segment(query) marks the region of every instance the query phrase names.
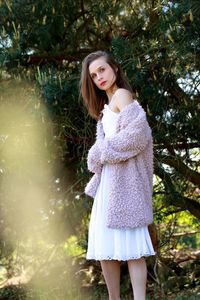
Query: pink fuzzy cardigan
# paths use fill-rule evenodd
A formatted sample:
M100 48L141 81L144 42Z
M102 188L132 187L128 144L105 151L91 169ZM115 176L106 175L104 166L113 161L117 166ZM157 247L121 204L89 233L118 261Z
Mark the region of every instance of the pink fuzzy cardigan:
M147 121L145 112L136 99L131 104L127 105L119 114L117 121L116 132L115 136L105 138L101 120L97 122L96 141L94 145L89 150L87 159L88 169L94 174L85 189L85 193L91 197L95 197L101 178L101 171L104 164L110 164L110 178L111 184L108 197L109 197L106 220L107 220L107 226L111 228L132 228L144 226L153 223L152 197L153 169L153 152L152 133Z

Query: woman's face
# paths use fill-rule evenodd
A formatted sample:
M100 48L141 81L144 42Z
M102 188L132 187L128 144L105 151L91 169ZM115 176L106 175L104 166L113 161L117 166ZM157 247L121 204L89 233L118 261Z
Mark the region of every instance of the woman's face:
M100 57L92 62L89 66L89 72L92 79L96 86L100 89L106 91L111 88L115 84L116 78L115 72L114 71L111 66L107 63L105 57Z

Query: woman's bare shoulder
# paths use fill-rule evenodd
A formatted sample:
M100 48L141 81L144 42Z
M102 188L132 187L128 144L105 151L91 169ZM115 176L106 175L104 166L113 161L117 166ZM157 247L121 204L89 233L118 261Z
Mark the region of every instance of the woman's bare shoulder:
M134 101L133 94L128 90L123 88L119 88L115 93L115 103L117 107L119 110L120 111L127 105L133 102Z

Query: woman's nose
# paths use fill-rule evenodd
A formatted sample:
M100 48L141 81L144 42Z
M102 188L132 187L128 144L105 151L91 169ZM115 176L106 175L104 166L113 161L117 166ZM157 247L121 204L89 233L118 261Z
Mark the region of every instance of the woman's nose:
M101 74L97 74L97 78L99 81L102 77Z

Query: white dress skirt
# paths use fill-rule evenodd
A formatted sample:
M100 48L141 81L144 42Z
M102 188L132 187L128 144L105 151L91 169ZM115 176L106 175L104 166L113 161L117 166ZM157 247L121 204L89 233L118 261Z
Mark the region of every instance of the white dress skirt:
M150 256L155 254L147 226L130 229L111 229L106 226L106 211L108 200L109 189L111 184L109 174L110 164L103 165L101 180L94 200L90 219L88 239L88 246L86 258L96 260L115 260L124 261L134 259L138 259L145 256ZM103 127L106 137L112 136L115 132L116 124L119 114L114 112L110 109L109 105L105 104L102 119Z

